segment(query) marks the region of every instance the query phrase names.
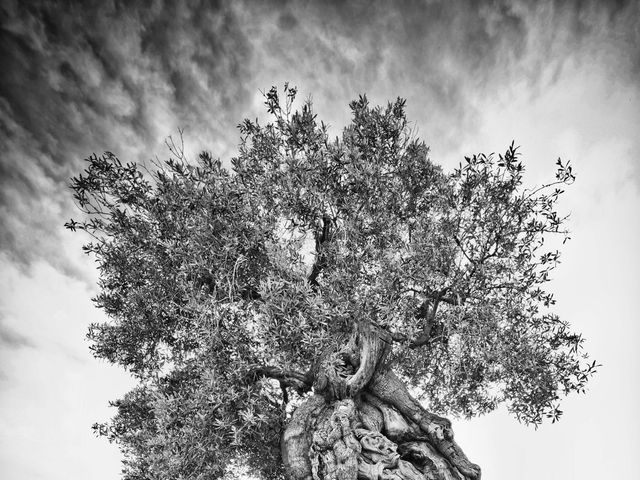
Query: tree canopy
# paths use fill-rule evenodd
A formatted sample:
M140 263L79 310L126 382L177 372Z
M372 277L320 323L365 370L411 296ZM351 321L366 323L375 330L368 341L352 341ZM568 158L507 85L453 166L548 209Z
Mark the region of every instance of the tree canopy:
M555 203L575 177L569 164L558 160L555 178L545 185L526 189L523 179L525 168L513 143L502 155L471 155L450 173L428 159L429 148L411 132L402 98L383 106L371 106L364 95L350 103L352 119L339 138L330 137L327 126L316 118L310 100L294 110L296 89L286 85L281 94L273 87L265 96L270 123L246 120L239 125L241 140L238 155L226 166L205 151L193 164L175 147L171 158L150 168L122 162L112 153L89 157L86 171L72 179L71 186L83 216L66 224L68 229L86 231L93 239L83 249L96 258L100 291L93 301L109 316L106 322L91 325L88 334L94 355L124 367L140 381L138 386L114 404L118 410L111 422L95 425L97 431L118 442L126 455L124 478L218 478L234 462L245 463L267 478L282 475L279 446L285 421L319 381L318 364L326 353L339 350L353 332L366 324L388 342L386 362L407 385L423 396L432 411L467 417L487 413L502 404L520 421L535 425L560 416L559 399L572 391L582 392L595 367L582 351L583 338L550 310L556 300L545 288L560 258L559 246L567 240L566 217L558 214Z

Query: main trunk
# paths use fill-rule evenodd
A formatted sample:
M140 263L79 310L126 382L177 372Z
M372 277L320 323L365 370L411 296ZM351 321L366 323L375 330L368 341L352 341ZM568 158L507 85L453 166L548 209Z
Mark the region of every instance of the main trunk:
M405 386L385 361L387 338L365 326L359 330L341 350L327 353L319 363L315 373L314 394L297 408L284 432L282 440L282 457L287 477L291 480L437 480L449 480L480 479L480 468L470 462L454 440L450 422L446 419L428 412L409 394Z

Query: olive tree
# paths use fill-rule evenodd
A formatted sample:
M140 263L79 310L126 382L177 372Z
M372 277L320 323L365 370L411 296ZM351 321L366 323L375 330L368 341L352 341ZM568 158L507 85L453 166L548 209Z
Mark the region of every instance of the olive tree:
M74 197L83 215L65 226L92 236L84 250L95 257L99 271L99 293L94 300L108 320L90 326L88 336L95 356L125 367L138 381L136 388L113 403L118 412L111 421L93 428L119 444L124 454L124 479L219 478L243 465L253 477L302 479L479 479L481 468L469 461L454 439L450 421L440 415L469 417L489 412L502 404L521 422L537 425L545 419L558 420L560 398L573 391L582 392L595 367L582 351L583 338L550 311L555 298L544 288L559 260L558 248L568 237L566 218L555 211L563 186L575 180L570 166L558 160L555 180L529 189L523 182L524 166L513 143L502 155L471 155L449 174L429 160L427 147L409 128L402 99L374 108L363 95L350 104L352 119L339 138L329 137L327 125L318 121L309 101L294 110L295 89L286 85L281 95L274 87L265 96L271 123L246 120L240 125L240 149L228 168L205 151L194 164L172 143L172 158L152 168L121 162L113 153L89 157L86 171L71 180Z

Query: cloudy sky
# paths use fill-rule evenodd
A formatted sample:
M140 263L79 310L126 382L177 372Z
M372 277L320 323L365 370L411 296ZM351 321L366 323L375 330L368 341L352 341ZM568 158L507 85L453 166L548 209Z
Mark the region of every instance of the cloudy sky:
M402 95L417 132L431 147L431 158L450 169L469 153L503 151L513 139L520 145L532 184L552 178L557 157L572 160L578 178L560 207L571 214L572 236L554 280L558 313L588 338L587 349L603 366L586 394L567 398L561 423L534 429L520 425L503 411L470 421L455 421L457 439L472 460L480 464L487 480L633 478L639 469L632 462L640 450L640 319L637 310L640 278L640 20L638 3L625 1L457 2L416 1L406 2L137 2L134 9L119 2L98 0L73 7L62 3L2 0L0 11L0 476L6 480L87 478L116 479L120 468L118 448L92 436L90 425L113 414L106 405L132 386L124 372L91 358L84 337L88 323L103 319L88 299L96 292L94 263L79 250L84 239L63 229L62 224L76 214L66 182L80 171L88 154L110 150L128 162L168 157L163 140L183 127L188 156L206 148L226 162L236 153L239 137L235 127L243 118L263 115L261 91L288 81L314 100L316 113L338 134L349 119L348 102L363 92L378 104Z

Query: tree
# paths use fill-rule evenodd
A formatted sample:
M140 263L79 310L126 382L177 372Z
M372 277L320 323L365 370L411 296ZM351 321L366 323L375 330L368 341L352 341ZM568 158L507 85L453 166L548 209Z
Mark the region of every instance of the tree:
M290 479L480 478L480 467L470 462L454 440L451 425L441 414L472 417L505 405L519 421L534 425L560 416L559 399L572 391L582 392L595 367L582 351L583 339L548 309L555 301L543 288L560 255L550 244L567 241L566 218L555 212L562 185L574 182L571 166L558 160L555 180L534 189L523 187L524 167L513 144L501 155L473 155L448 175L428 159L428 147L411 134L401 98L383 107L371 107L364 95L351 103L352 123L333 141L308 102L294 112L296 89L285 85L282 100L274 87L265 96L272 123L245 120L239 127L242 142L229 170L205 151L194 166L172 142L172 158L150 171L133 163L124 164L111 153L89 157L87 170L70 182L84 219L66 223L68 229L86 231L93 239L84 249L95 256L100 275L96 305L108 315L108 322L91 325L88 334L94 355L124 367L140 381L136 388L114 403L118 414L108 423L94 425L97 432L119 443L125 455L124 479L220 478L234 466L245 465L253 475Z

